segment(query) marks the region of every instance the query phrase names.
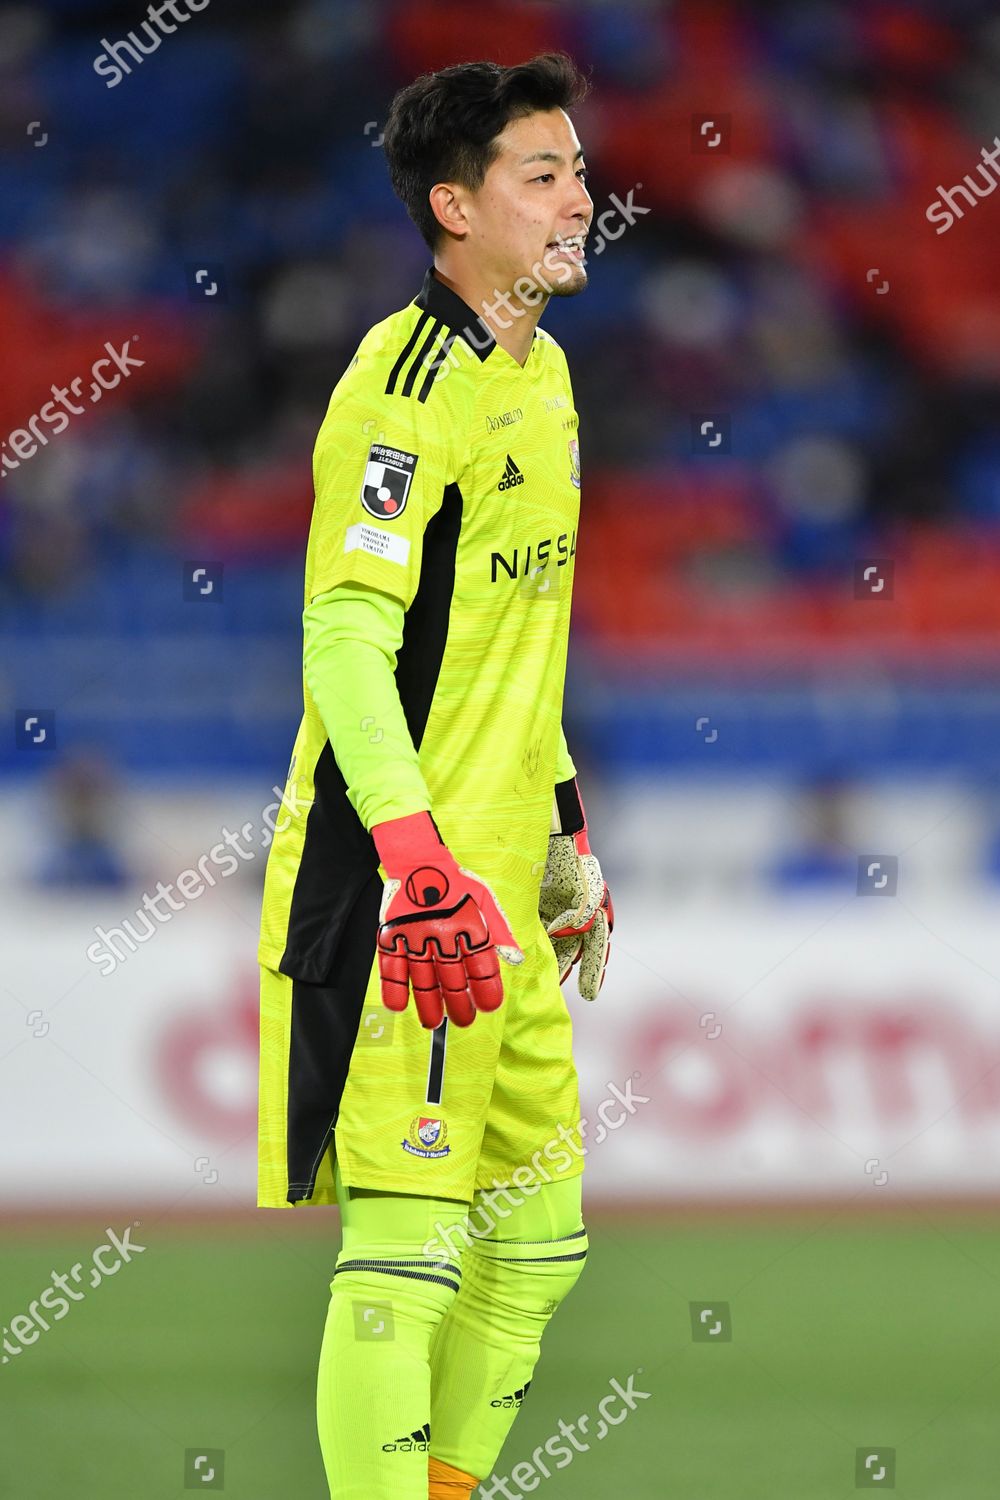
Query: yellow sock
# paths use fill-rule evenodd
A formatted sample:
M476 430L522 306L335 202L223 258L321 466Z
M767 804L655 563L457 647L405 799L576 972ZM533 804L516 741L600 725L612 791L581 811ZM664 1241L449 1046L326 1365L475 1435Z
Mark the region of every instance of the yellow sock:
M340 1500L427 1500L431 1401L429 1353L432 1336L458 1292L460 1261L422 1254L427 1240L464 1220L467 1205L432 1198L386 1193L361 1194L345 1189L338 1171L336 1184L342 1219L343 1243L337 1258L321 1352L317 1391L317 1425L331 1495Z
M527 1394L539 1353L540 1343L553 1311L573 1286L585 1261L588 1239L582 1223L580 1177L536 1185L536 1196L526 1200L486 1237L475 1238L462 1251L460 1291L435 1329L431 1344L431 1451L456 1466L459 1474L491 1475ZM468 1490L443 1490L442 1495L468 1500Z
M431 1455L429 1461L429 1500L468 1500L479 1481Z

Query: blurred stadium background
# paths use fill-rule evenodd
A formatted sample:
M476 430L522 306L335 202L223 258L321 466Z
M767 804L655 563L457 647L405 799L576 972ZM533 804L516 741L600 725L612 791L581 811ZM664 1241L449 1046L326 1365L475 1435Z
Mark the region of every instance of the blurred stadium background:
M1000 20L979 0L767 4L207 2L116 80L94 62L143 23L139 4L0 5L0 600L6 733L0 737L0 863L5 953L0 1040L4 1496L175 1497L210 1487L241 1497L326 1494L313 1425L313 1376L337 1238L336 1212L254 1213L256 922L268 824L298 719L301 582L313 439L331 390L367 326L413 298L428 258L391 192L378 145L391 93L422 70L485 56L506 63L561 46L593 75L593 94L577 116L598 211L629 199L645 211L593 261L587 294L549 307L543 322L567 350L581 418L583 505L565 723L618 914L610 974L597 1007L571 997L586 1112L623 1093L587 1163L593 1265L558 1320L498 1475L631 1376L650 1398L564 1469L496 1494L837 1497L867 1487L944 1500L997 1494L1000 1132L1000 658L1000 219L985 159L1000 129ZM87 950L157 891L246 825L246 857L105 973ZM29 1307L46 1286L127 1226L144 1248L43 1329ZM95 400L89 373L108 345L143 363ZM78 393L85 410L52 427L53 387Z

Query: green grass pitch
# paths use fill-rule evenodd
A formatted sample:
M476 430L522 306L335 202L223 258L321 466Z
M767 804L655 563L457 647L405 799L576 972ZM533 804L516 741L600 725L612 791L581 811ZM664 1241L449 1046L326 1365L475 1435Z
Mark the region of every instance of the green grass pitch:
M598 1214L591 1219L592 1254L585 1275L550 1327L535 1380L497 1468L506 1476L567 1423L588 1413L591 1446L529 1491L548 1500L603 1500L610 1495L666 1500L846 1500L857 1492L857 1450L877 1452L866 1483L910 1500L995 1500L1000 1493L1000 1219L913 1206L866 1218L841 1210L629 1220ZM185 1500L184 1450L204 1447L225 1450L224 1493L236 1500L327 1500L314 1423L314 1373L338 1235L335 1213L312 1210L194 1228L147 1219L132 1234L147 1250L95 1289L32 1345L0 1367L1 1495L17 1500ZM24 1311L57 1272L87 1259L115 1218L106 1216L54 1230L19 1229L6 1233L0 1259L3 1322ZM650 1397L597 1441L598 1402L630 1377ZM711 1319L692 1318L691 1303L712 1307ZM894 1449L895 1470L882 1464Z

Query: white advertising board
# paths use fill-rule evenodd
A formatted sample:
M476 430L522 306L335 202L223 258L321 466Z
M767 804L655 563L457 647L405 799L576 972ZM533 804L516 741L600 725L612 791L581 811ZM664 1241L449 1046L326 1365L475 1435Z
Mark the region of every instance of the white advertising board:
M790 901L764 898L737 906L700 902L674 909L619 886L611 964L599 1001L588 1006L567 983L588 1133L588 1180L591 1199L663 1200L998 1193L1000 1186L1000 963L996 901L985 896L956 902L860 899L842 891ZM218 888L177 914L109 975L86 956L97 926L135 909L122 896L71 900L21 894L8 906L0 1052L3 1128L0 1198L5 1207L70 1207L95 1202L219 1209L255 1201L257 895Z

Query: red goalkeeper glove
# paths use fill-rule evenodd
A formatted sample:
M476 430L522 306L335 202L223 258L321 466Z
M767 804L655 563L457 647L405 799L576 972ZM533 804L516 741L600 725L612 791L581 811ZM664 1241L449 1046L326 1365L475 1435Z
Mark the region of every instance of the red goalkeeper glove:
M524 957L490 887L458 864L443 843L429 811L379 823L370 830L387 877L380 913L377 945L382 1003L397 1013L406 1010L411 983L420 1024L431 1030L439 1026L445 1014L458 1027L470 1026L478 1011L494 1012L503 1002L503 989L497 955L507 963L520 964Z
M604 979L614 921L613 903L599 863L590 849L583 806L575 779L556 786L554 820L558 829L550 835L547 861L539 894L539 913L551 941L559 966L561 984L579 962L577 982L581 998L592 1001L597 997Z

